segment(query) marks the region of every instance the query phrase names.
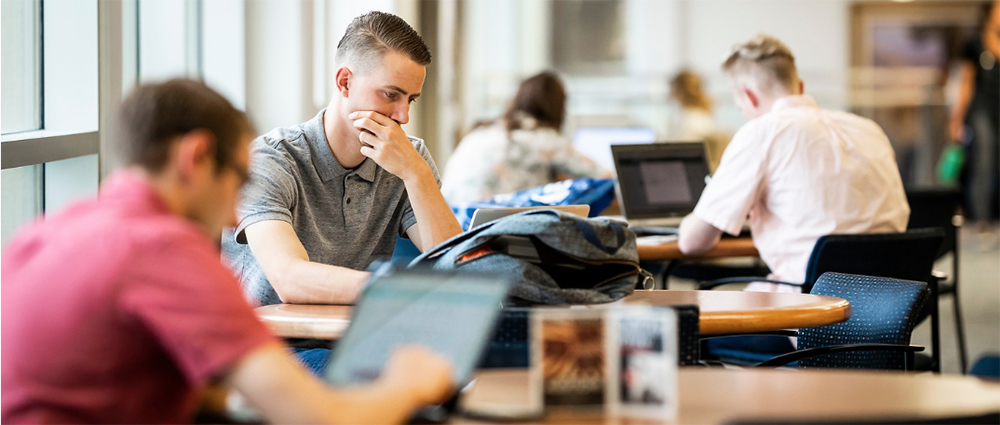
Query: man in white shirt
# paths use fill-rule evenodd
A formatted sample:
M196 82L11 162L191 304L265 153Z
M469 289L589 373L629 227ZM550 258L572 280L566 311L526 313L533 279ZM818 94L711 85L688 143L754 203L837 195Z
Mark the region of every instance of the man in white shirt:
M821 110L810 96L803 94L803 84L798 75L792 53L781 41L766 35L759 35L746 43L735 47L722 68L733 78L735 102L748 121L734 136L724 153L720 164L692 214L685 218L680 227L679 245L683 254L692 255L710 250L719 240L722 232L737 235L748 216L752 237L762 259L772 271L770 278L799 283L804 281L808 259L817 239L826 234L905 232L910 210L905 195L892 146L881 128L873 121L846 112ZM746 289L760 291L799 291L797 287L756 282Z

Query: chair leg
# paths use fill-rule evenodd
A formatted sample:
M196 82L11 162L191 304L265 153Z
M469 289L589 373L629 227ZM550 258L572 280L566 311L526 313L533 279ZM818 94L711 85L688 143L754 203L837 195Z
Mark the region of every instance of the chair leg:
M673 260L668 262L662 273L662 281L663 285L662 289L665 290L669 289L669 284L668 282L673 269L682 261L678 260Z
M959 355L959 359L962 375L968 372L968 360L966 348L963 321L960 307L959 280L960 262L958 232L957 226L952 233L953 254L952 259L952 283L953 288L952 293L956 334L958 342Z
M964 331L962 315L961 316L959 293L958 294L957 283L952 294L953 300L954 316L957 340L958 344L959 358L961 369L961 373L967 373L967 356Z
M932 362L931 371L935 373L940 373L941 369L940 341L939 324L939 308L938 304L939 300L938 281L936 278L932 278L930 303L932 303L930 312L931 320L932 358Z

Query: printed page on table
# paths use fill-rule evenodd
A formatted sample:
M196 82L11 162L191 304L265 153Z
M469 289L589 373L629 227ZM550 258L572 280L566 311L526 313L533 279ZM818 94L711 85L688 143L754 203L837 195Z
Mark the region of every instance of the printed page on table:
M675 311L668 307L640 306L617 306L607 311L607 349L609 364L613 365L607 383L607 409L612 415L669 418L676 416L677 402L678 337L679 330Z
M582 406L601 407L606 404L606 385L609 366L606 353L607 329L604 309L539 309L531 315L531 385L542 395L545 406Z

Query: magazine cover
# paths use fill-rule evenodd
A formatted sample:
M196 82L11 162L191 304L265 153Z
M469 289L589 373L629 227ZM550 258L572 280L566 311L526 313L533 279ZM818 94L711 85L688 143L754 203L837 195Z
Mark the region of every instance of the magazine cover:
M608 360L606 355L607 333L605 321L605 309L562 309L540 309L532 315L532 354L531 365L532 383L543 395L545 406L573 405L578 406L600 406L606 403Z
M616 370L609 381L609 399L608 404L610 412L617 415L668 418L675 416L677 401L677 325L675 311L666 307L636 306L622 306L608 311L609 333L609 357Z

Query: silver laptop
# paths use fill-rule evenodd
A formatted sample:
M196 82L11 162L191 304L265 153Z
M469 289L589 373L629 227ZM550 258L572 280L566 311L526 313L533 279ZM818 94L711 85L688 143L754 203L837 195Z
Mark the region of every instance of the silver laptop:
M386 265L373 272L370 282L353 311L350 325L333 350L330 362L325 372L326 381L335 386L347 386L371 382L379 376L394 347L417 342L450 359L454 368L455 387L460 388L468 382L488 342L500 313L501 304L514 282L506 275L423 269L397 269L393 266Z
M502 274L487 274L452 270L400 269L389 262L374 270L365 290L353 311L350 326L334 347L324 377L329 384L339 387L370 383L380 375L395 347L407 344L420 344L449 359L452 363L454 388L461 388L471 381L472 375L486 348L500 314L502 303L514 283L514 279ZM438 406L428 406L417 411L409 423L442 423L453 410L457 399Z
M584 217L589 215L590 205L561 205L559 206L544 206L512 207L484 208L476 209L470 222L469 229L475 228L477 226L499 218L511 215L525 211L543 209L552 209Z
M704 143L700 142L661 142L652 144L632 145L613 145L612 149L617 175L616 189L620 208L626 220L633 226L652 226L675 227L679 225L684 216L692 212L706 185L707 178L709 174Z

